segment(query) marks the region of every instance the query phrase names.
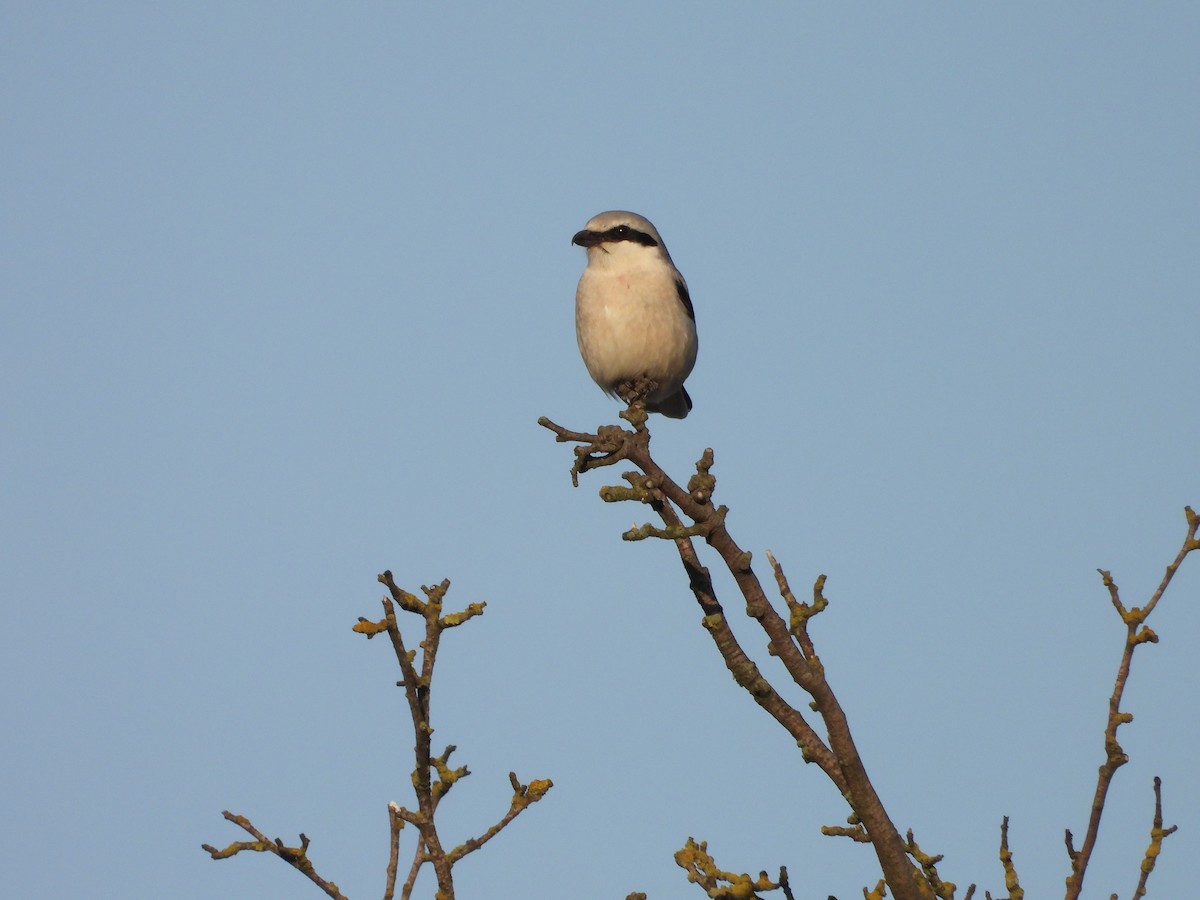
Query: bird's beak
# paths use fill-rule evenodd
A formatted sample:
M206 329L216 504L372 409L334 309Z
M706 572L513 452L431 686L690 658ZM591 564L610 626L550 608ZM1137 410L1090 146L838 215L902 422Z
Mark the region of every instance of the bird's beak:
M574 235L572 239L572 244L587 248L595 246L601 243L603 239L601 233L587 230L581 230Z

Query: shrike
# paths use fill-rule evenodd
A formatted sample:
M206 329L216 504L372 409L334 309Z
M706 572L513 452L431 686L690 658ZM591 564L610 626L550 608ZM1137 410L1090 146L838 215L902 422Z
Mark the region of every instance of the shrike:
M571 242L586 249L588 260L576 292L576 325L578 345L589 374L605 392L629 402L632 385L640 380L654 381L655 386L645 398L646 409L673 418L685 418L693 405L683 385L696 360L698 344L693 307L685 280L675 266L656 228L645 218L629 211L607 211L594 216Z

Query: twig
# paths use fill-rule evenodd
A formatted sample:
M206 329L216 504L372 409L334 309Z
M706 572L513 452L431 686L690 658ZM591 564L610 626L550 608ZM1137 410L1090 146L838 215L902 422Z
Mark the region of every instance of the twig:
M309 840L303 832L299 836L301 843L300 847L287 847L281 839L270 840L245 817L226 810L222 814L227 821L237 825L252 835L256 840L234 842L220 850L206 843L202 847L214 860L228 858L244 851L269 852L274 854L307 877L330 897L336 900L346 900L335 883L326 880L318 875L307 855Z
M844 826L822 826L820 830L824 836L845 837L857 843L871 843L872 840L870 836L861 824L856 823L848 827ZM853 821L856 817L849 817Z
M1200 525L1200 517L1189 507L1185 507L1188 529L1180 551L1169 565L1158 587L1145 607L1126 609L1120 598L1118 588L1109 571L1099 570L1114 607L1126 626L1126 641L1109 704L1108 718L1104 734L1105 760L1100 766L1086 834L1082 846L1076 852L1070 830L1066 831L1066 844L1072 872L1067 879L1066 900L1077 900L1081 892L1089 861L1095 846L1108 791L1115 773L1129 759L1117 739L1117 728L1133 720L1132 715L1121 711L1120 704L1129 675L1134 651L1139 644L1158 642L1157 634L1144 623L1165 592L1178 568L1189 553L1200 548L1196 533Z
M480 848L514 820L517 816L531 805L539 801L554 784L549 780L535 780L526 785L521 784L514 773L510 771L509 776L514 792L508 812L482 835L468 840L449 853L451 863L456 862L464 856Z
M411 865L402 888L401 896L403 900L410 900L418 876L422 866L428 859L423 841L418 837L417 845Z
M400 833L405 823L399 813L399 806L394 802L389 802L388 810L390 833L390 847L389 860L386 872L386 878L384 900L390 900L394 897L395 885L398 869Z
M1009 900L1023 900L1024 892L1020 886L1008 840L1008 828L1009 820L1008 816L1004 816L1002 821L1000 851L999 855L1005 877L1005 884L1009 894Z
M1151 832L1151 839L1140 867L1140 875L1137 887L1131 900L1138 900L1146 896L1146 886L1150 875L1154 868L1165 837L1175 832L1178 826L1173 825L1165 829L1163 827L1161 793L1161 779L1156 775L1153 780L1153 787L1155 799L1155 809Z
M688 880L704 889L708 897L718 900L751 900L759 897L759 892L767 892L781 889L788 900L794 900L787 878L786 867L781 868L778 880L773 882L765 872L760 872L756 879L747 874L721 870L707 849L707 841L697 842L689 836L684 847L675 854L675 862L688 873Z
M953 882L943 882L937 870L937 864L943 859L943 855L930 855L923 852L913 837L913 832L910 828L906 834L905 848L908 853L920 866L926 882L932 891L934 896L942 900L952 900L957 887ZM1011 900L1021 900L1015 897Z

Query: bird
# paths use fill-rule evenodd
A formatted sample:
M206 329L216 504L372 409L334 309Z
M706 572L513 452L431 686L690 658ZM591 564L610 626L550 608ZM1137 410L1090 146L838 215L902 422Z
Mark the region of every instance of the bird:
M571 243L586 249L587 263L576 290L576 332L579 349L590 377L608 394L629 402L642 398L647 412L656 412L670 418L685 419L693 404L683 384L695 365L698 347L694 310L685 279L674 264L656 227L645 217L622 209L595 214L573 238Z

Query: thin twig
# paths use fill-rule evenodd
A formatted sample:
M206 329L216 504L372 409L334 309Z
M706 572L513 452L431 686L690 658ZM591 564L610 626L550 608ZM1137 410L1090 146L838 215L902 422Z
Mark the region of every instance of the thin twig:
M787 879L787 867L781 867L779 881L772 881L765 872L760 872L757 879L745 873L737 873L720 869L707 849L707 841L697 842L689 836L684 847L675 854L675 863L688 872L688 880L699 885L709 897L754 900L760 893L782 889L786 900L794 900Z
M942 880L937 870L937 864L942 861L944 855L930 855L922 851L913 836L913 832L910 828L906 834L905 848L908 853L920 866L926 882L932 891L934 896L938 898L952 898L957 888L956 884Z
M1146 896L1146 888L1149 877L1154 868L1162 847L1162 843L1165 838L1176 831L1178 826L1173 825L1164 830L1163 826L1161 792L1161 779L1156 775L1153 780L1153 787L1155 799L1155 809L1151 832L1151 839L1140 867L1140 875L1137 887L1131 900L1139 900Z
M513 821L517 816L531 805L539 801L554 784L548 780L535 780L526 785L520 783L515 774L510 771L509 776L514 792L508 812L496 823L480 836L469 839L449 853L451 863L456 862L464 856L478 849L493 838Z
M309 839L303 832L299 836L301 843L300 847L287 847L281 839L270 840L245 817L226 810L222 814L224 818L251 834L256 840L234 842L220 850L208 844L201 845L203 849L209 853L214 860L228 858L244 851L269 852L277 856L307 877L330 897L336 900L345 900L336 883L323 879L316 871L307 855Z
M410 900L421 868L428 859L423 840L419 838L408 874L403 885L401 894L402 900Z
M1024 892L1019 883L1019 879L1013 861L1013 856L1008 843L1008 832L1009 816L1003 816L1001 829L1000 858L1005 878L1005 884L1009 894L1009 900L1023 900Z
M398 867L400 834L405 822L399 814L399 806L392 801L388 807L390 833L389 848L390 846L389 860L386 872L386 878L384 900L393 900Z

